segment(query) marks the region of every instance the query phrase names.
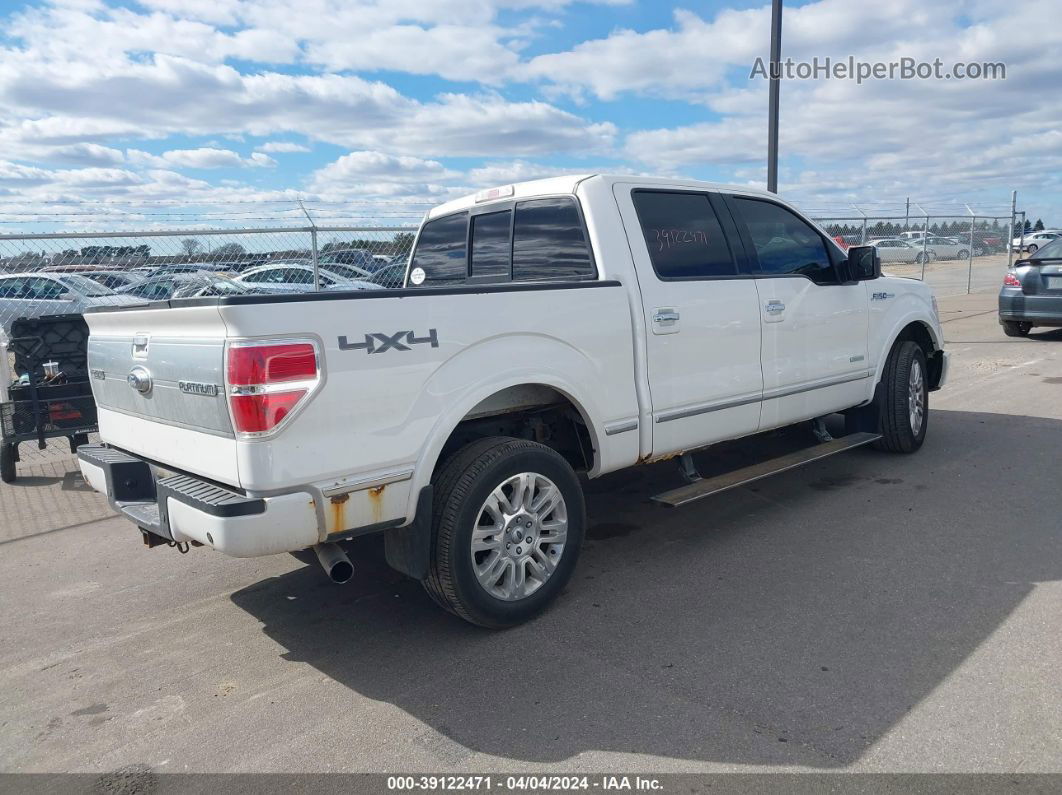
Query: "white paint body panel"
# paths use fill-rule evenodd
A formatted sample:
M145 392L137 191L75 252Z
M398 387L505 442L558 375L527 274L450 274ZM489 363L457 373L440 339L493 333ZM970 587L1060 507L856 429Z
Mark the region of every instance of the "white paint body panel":
M474 406L502 390L525 385L546 385L568 397L584 418L596 453L591 477L665 455L864 403L871 398L882 360L907 323L924 323L938 348L943 340L927 287L917 281L889 278L849 287L817 287L805 279L745 279L662 283L654 274L628 192L635 186L764 195L748 189L651 178L586 176L557 178L514 186L513 197L574 194L582 209L600 280L620 282L614 286L403 296L381 292L370 297L152 309L87 315L92 336L126 338L145 331L158 338L216 339L219 362L227 340L312 337L319 345L323 383L280 433L265 438L243 439L100 409L101 440L169 467L214 480L271 500L267 513L224 520L171 504L171 520L184 538L198 540L238 556L303 548L334 533L372 525L412 521L418 493L427 484L447 437ZM439 342L379 353L340 348L339 337L357 343L367 334L412 331L420 339L434 329ZM675 307L681 316L673 333L652 333L655 312ZM430 212L428 218L475 205L468 196ZM763 306L773 298L786 304L783 318L768 318ZM779 399L770 393L796 386L811 388ZM820 386L864 370L867 377ZM655 420L696 408L687 418Z

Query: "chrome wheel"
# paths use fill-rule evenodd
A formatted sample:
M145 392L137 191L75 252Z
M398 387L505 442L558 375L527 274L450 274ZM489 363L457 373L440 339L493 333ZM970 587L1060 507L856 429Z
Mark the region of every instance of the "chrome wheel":
M540 474L525 472L510 477L494 489L480 508L472 534L470 550L474 572L481 586L493 597L507 601L520 600L535 592L552 576L563 554L568 530L567 506L559 488L548 478Z
M909 379L908 402L910 424L912 433L917 437L921 430L924 421L926 407L924 375L922 365L916 357L911 363Z

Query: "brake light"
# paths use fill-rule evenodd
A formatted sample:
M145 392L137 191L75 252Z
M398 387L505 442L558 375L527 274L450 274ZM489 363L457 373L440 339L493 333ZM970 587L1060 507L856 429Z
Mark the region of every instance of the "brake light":
M294 343L292 344L269 344L230 347L227 370L228 383L235 385L258 385L316 378L316 353L313 345L308 343Z
M1022 286L1020 281L1014 273L1009 272L1004 275L1003 285L1005 286L1018 287Z
M316 346L310 341L270 342L261 343L232 342L228 348L226 367L226 384L231 415L235 431L244 435L259 435L271 432L296 411L321 381Z

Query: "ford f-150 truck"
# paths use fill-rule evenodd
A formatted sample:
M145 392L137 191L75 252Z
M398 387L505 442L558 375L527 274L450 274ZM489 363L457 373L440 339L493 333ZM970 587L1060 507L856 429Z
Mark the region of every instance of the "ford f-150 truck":
M435 208L423 220L400 290L197 297L89 314L89 361L102 443L78 448L83 477L139 527L146 545L207 546L236 557L313 550L334 581L350 579L353 566L337 541L379 531L389 565L421 581L438 604L472 622L493 628L530 619L559 594L575 567L587 520L579 472L590 478L653 460L677 459L676 488L653 499L674 506L868 442L892 452L914 453L926 438L928 393L944 384L947 362L935 300L921 281L883 276L872 247L841 249L815 224L774 194L698 182L584 174L494 188ZM720 477L700 478L689 452L801 422L808 425L808 448ZM843 413L845 435L832 438L823 418Z

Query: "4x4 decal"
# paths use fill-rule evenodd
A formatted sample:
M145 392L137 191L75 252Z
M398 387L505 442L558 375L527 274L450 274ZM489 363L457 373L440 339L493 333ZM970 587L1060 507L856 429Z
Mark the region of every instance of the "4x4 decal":
M365 334L364 342L350 343L346 336L338 336L338 342L340 350L365 350L368 354L381 353L391 350L409 351L411 345L429 343L433 349L439 347L437 329L430 328L426 337L416 337L413 331L400 331L393 334L374 332Z

